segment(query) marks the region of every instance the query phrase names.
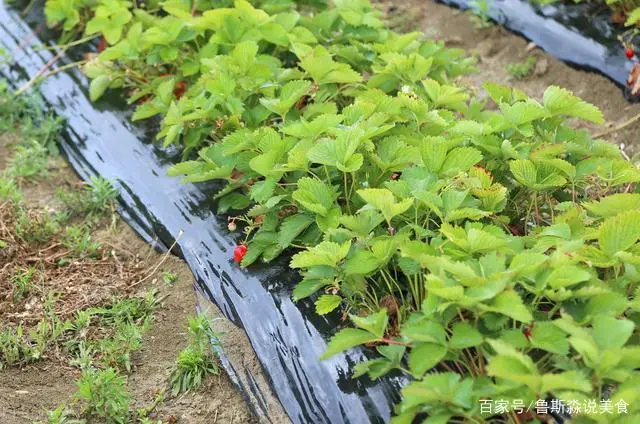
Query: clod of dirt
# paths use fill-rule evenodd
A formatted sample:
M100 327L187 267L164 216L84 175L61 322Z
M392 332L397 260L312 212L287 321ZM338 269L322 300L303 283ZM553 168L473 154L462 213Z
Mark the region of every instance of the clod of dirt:
M446 45L449 46L458 46L463 44L464 42L461 37L457 36L453 36L449 37L444 40Z
M627 87L629 92L631 96L636 97L640 94L640 64L635 63L632 67L627 80Z
M540 76L544 75L548 72L549 68L549 62L546 58L542 57L544 58L539 58L536 62L536 64L534 70L534 75L536 76Z
M487 39L480 42L477 46L477 50L481 58L490 58L494 56L498 53L500 49L498 44L491 39Z

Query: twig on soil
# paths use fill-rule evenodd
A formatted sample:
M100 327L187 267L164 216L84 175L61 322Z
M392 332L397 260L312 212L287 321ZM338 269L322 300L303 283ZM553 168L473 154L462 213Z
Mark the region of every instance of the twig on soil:
M154 275L167 259L171 253L172 250L176 245L184 233L185 231L181 230L173 243L169 248L160 261L151 269L145 272L146 276L129 286L134 287L149 279L153 275Z
M39 253L41 254L51 249L53 249L59 246L61 246L61 243L54 243L44 249L40 250Z
M600 132L594 134L593 136L597 138L600 137L611 134L625 128L626 127L630 125L639 120L640 120L640 113L634 116L621 124Z

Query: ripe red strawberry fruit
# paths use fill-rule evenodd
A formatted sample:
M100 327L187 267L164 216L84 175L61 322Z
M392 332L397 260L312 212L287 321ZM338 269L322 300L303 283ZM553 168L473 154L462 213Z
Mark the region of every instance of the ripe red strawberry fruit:
M106 46L106 40L103 38L102 37L99 41L99 43L97 49L99 53L103 52L105 50Z
M234 248L233 254L233 258L234 262L239 263L241 263L243 258L245 255L247 251L247 246L245 245L239 245Z
M634 54L635 54L633 49L629 47L628 46L625 50L625 56L629 59L633 58Z
M187 88L187 84L183 81L181 81L177 83L175 88L173 92L176 98L179 99L183 96Z

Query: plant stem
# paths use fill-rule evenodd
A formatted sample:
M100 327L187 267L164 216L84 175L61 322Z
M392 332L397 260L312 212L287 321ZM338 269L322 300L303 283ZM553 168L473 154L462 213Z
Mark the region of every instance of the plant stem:
M89 61L85 60L82 60L80 61L71 63L60 67L46 73L40 76L39 80L43 80L51 76L55 75L68 69L84 65Z
M23 93L36 83L41 75L43 74L64 55L66 49L62 49L47 62L32 78L15 92L16 97Z
M86 43L98 37L98 34L94 34L72 42L66 44L49 46L41 46L33 47L33 50L37 51L46 50L51 50L64 49Z
M25 17L30 11L32 9L36 2L36 0L30 0L30 1L21 13L21 17Z
M407 347L412 347L412 345L411 344L399 341L392 339L382 338L378 340L380 342L393 345L399 345Z
M603 136L611 134L620 130L623 129L628 126L639 120L640 120L640 113L638 113L631 118L616 126L600 132L598 133L593 134L593 137L596 138L603 137Z
M351 210L350 200L348 192L347 177L347 173L343 171L343 175L344 193L346 206L349 213L350 214L352 213Z

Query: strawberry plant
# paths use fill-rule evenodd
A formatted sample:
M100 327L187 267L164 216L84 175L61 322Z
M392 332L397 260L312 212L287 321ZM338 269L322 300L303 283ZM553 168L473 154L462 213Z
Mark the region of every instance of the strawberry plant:
M231 259L245 268L258 260L268 262L294 248L290 266L300 271L301 281L292 292L296 300L312 298L319 314L343 313L354 325L337 332L329 343L325 358L360 344L377 350L379 357L356 365L353 375L377 378L396 369L410 377L394 421L405 424L428 414L428 422L526 421L535 418L519 409L492 413L481 410L482 400L499 399L530 405L551 397L569 404L603 399L630 404L627 415L603 415L584 409L570 412L581 422L626 422L638 417L638 305L640 217L639 171L615 146L568 125L567 117L603 124L602 112L560 87L548 87L539 102L520 91L499 84L485 83L486 101L454 82L457 76L472 70L472 62L459 51L425 39L419 33L399 34L390 31L367 0L334 0L331 5L239 0L217 7L198 2L167 1L145 11L122 2L86 9L86 32L102 35L110 45L84 68L91 80L90 95L95 101L109 89L124 89L135 109L133 120L160 117L159 139L182 148L184 160L169 171L189 183L220 179L227 184L215 195L220 213L230 214L228 229L243 232Z

